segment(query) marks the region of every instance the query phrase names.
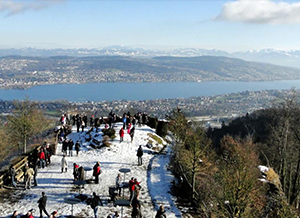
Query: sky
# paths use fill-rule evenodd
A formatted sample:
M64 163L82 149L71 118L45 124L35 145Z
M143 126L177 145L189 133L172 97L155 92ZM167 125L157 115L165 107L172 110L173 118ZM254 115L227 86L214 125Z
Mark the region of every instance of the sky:
M0 49L7 48L24 48L28 47L41 48L99 48L118 45L160 49L169 49L186 47L210 49L220 49L230 52L269 48L279 49L300 50L300 1L257 0L138 0L12 0L0 0Z

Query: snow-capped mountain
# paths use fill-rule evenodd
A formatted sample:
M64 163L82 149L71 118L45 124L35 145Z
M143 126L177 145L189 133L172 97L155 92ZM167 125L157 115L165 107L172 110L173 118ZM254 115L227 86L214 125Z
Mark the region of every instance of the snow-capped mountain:
M300 68L300 50L287 50L267 49L264 49L260 50L251 50L244 52L238 52L232 53L232 57L240 58L249 61L256 61L269 63L278 65L294 67Z
M11 49L0 49L0 57L3 56L19 55L24 56L77 56L81 57L88 56L117 56L144 57L142 58L151 57L167 56L180 57L211 56L220 56L244 59L244 60L249 61L263 62L268 63L285 66L294 67L300 68L300 50L279 50L270 48L266 49L258 50L252 50L239 52L229 53L228 52L216 49L187 48L179 48L166 50L160 49L148 49L136 47L124 46L108 46L110 47L96 48L80 48L64 49L60 48L54 49L39 49L33 48Z
M184 48L168 50L150 49L132 47L124 46L108 46L110 47L98 48L91 48L93 49L86 48L64 49L59 48L57 49L38 49L34 48L12 49L0 49L0 56L22 55L23 56L54 56L58 55L67 56L87 56L110 55L114 56L118 55L122 56L143 57L169 56L191 57L194 56L202 56L206 55L213 56L230 56L230 54L224 51L214 49L210 50L206 49L190 48Z

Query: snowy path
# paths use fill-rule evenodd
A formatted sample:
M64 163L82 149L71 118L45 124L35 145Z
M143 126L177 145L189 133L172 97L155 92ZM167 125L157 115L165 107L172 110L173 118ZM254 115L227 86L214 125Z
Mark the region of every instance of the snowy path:
M58 145L57 154L52 157L52 162L50 166L39 170L37 178L38 182L38 186L28 190L15 191L13 194L15 198L20 198L21 200L13 203L7 202L0 205L0 216L5 217L11 214L16 209L21 213L25 213L32 208L36 210L34 214L37 218L39 214L37 202L43 190L48 197L47 208L49 213L57 209L59 217L64 217L71 214L71 205L65 203L63 198L72 197L79 192L73 182L72 168L75 162L85 167L93 167L96 161L100 161L102 172L100 176L100 184L86 184L82 190L82 194L87 194L91 196L93 192L97 193L105 204L99 208L98 214L100 218L105 218L116 211L121 211L121 206L114 207L113 203L109 202L108 187L115 185L115 178L119 172L119 168L128 168L132 171L126 174L126 183L132 176L141 182L142 189L140 195L143 216L148 218L155 217L157 205L162 204L165 206L168 218L182 217L174 202L175 200L170 194L170 187L173 177L167 169L167 165L169 161L169 151L167 147L167 155L156 155L152 150L145 147L149 139L148 133L155 134L153 130L146 126L140 127L136 127L135 136L132 144L127 133L124 137L124 142L120 143L118 133L121 125L119 122L116 127L116 137L110 147L95 150L90 148L84 138L86 132L80 133L75 132L74 126L72 132L67 138L71 139L75 142L78 140L82 141L84 148L80 151L79 156L67 157L69 167L67 173L60 173L60 162L62 157L61 148L61 144ZM93 217L93 212L90 206L83 202L75 205L73 214L79 217ZM137 161L136 152L139 145L143 145L144 153L142 166L137 166ZM131 217L131 207L124 207L123 213L123 217ZM92 178L92 170L85 173L87 179ZM125 197L129 197L129 191L125 188ZM162 144L158 146L162 149ZM124 175L122 172L122 179Z

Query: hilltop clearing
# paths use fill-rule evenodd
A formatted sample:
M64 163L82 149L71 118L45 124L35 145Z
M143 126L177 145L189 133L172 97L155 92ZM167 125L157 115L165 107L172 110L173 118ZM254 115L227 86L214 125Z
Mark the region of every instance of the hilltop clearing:
M52 155L52 163L48 167L39 169L37 178L38 186L25 190L14 190L9 198L5 199L3 204L0 207L0 216L5 217L10 216L15 209L24 214L31 209L35 209L34 216L39 217L39 211L37 201L41 196L41 192L45 192L48 197L47 206L47 210L50 214L54 210L58 211L59 217L66 217L71 214L71 205L64 202L65 198L73 197L80 192L73 181L73 163L79 164L86 168L93 168L96 162L100 161L102 173L99 184L89 183L85 185L81 192L91 197L93 192L96 192L100 197L104 205L99 207L98 217L104 217L117 211L121 212L121 206L115 207L109 196L109 187L115 186L115 179L121 168L126 168L131 170L126 175L125 181L128 182L131 177L135 177L141 184L140 198L143 217L154 217L159 204L165 205L168 218L177 217L181 217L181 214L175 205L175 198L170 195L170 186L174 178L167 169L170 156L168 147L164 141L160 144L151 135L156 135L154 131L147 126L136 127L135 136L131 144L130 137L126 132L122 143L119 142L119 131L121 127L121 123L117 123L116 128L116 138L111 143L110 147L104 147L100 149L92 149L87 139L86 131L77 133L74 125L71 133L66 137L76 142L78 139L82 145L78 158L73 150L73 157L67 157L68 163L68 171L62 174L60 164L62 157L61 144L58 145L56 155ZM93 217L93 210L84 201L74 205L73 214L77 217ZM141 144L144 151L142 166L138 166L136 151ZM131 211L131 207L123 207L123 217L130 217ZM92 171L86 171L86 180L92 179ZM124 188L124 194L125 198L129 198L129 193L128 188ZM166 145L164 154L157 153ZM147 146L150 139L153 147ZM96 134L94 130L91 134L92 136ZM123 180L125 174L121 173Z

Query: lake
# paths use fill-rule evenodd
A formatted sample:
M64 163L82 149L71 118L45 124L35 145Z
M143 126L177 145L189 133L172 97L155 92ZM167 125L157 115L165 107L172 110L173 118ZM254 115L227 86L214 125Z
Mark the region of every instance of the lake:
M217 95L247 91L271 90L274 89L278 90L283 89L300 88L300 80L287 80L285 81L251 82L197 82L147 83L99 83L77 84L39 85L41 86L35 86L27 90L0 90L0 99L5 100L20 100L24 99L28 96L29 100L48 101L60 100L64 99L72 102L95 101L101 101L105 100L109 101L116 100L147 100L173 98L186 98L198 96L208 96Z

